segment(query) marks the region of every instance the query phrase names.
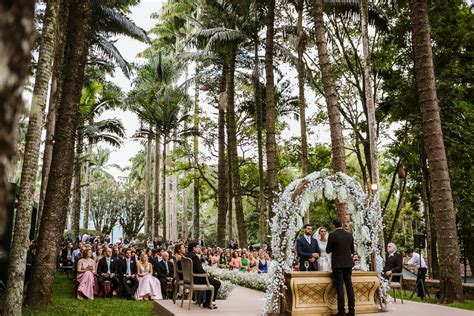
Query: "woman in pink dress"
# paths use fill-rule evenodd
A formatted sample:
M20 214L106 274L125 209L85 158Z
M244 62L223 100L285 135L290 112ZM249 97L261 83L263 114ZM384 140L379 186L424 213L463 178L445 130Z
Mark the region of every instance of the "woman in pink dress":
M86 298L89 299L94 299L94 295L97 295L98 291L98 285L97 280L95 275L96 271L96 267L95 262L92 258L92 250L93 249L89 248L85 250L84 249L83 258L78 261L77 270L77 280L79 284L77 291L77 298L80 299Z
M233 251L231 263L229 265L230 269L234 271L239 271L241 268L241 260L238 255L237 251L235 251L234 253Z
M158 300L163 298L162 295L160 282L157 278L153 276L153 269L152 264L148 262L148 256L146 252L142 252L140 256L140 261L137 261L137 273L139 284L137 291L135 293L135 299L138 300L150 300L148 299Z

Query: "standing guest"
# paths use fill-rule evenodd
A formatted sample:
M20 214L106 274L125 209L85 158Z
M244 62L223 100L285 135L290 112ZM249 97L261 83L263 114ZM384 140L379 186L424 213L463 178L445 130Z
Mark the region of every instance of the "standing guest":
M408 268L412 268L417 269L417 286L418 284L417 290L417 294L420 298L424 298L426 296L425 285L425 281L427 270L427 266L425 261L423 257L418 254L411 249L407 249L406 253L409 258L410 258L408 262L407 263Z
M84 249L83 258L78 261L77 268L77 280L79 283L77 290L77 298L80 299L86 298L89 299L94 299L94 295L98 294L98 288L97 281L95 275L96 271L94 259L93 261L92 256L92 249L89 248L85 250Z
M385 279L389 279L392 273L400 273L402 272L403 264L403 258L401 254L397 252L397 248L395 244L390 242L387 246L387 252L388 254L383 271ZM399 282L400 277L393 277L392 280L394 282Z
M85 233L83 234L81 239L82 243L88 243L89 241L89 237L90 237L88 233Z
M139 284L137 291L135 293L135 300L147 300L151 299L155 300L162 299L161 287L158 279L153 276L153 269L152 265L148 261L148 257L146 252L142 252L140 256L140 261L137 262L137 272Z
M337 295L338 309L337 316L345 316L344 297L344 284L346 289L348 304L348 316L355 316L355 300L351 277L354 264L353 260L357 259L355 253L354 240L352 234L343 229L341 221L337 218L332 221L336 230L329 235L326 250L327 254L332 254L332 267Z
M258 261L258 272L259 274L263 273L267 273L268 271L268 262L266 259L265 253L262 251L260 255L260 257Z
M173 263L169 260L169 256L168 252L164 251L162 255L162 260L156 264L156 273L161 285L161 289L164 298L166 296L167 288L170 284L172 285L173 284L174 272L174 268Z
M131 249L126 249L124 253L125 257L121 262L121 275L122 275L121 279L123 287L124 293L127 299L132 299L138 287L137 271L136 270L137 265L135 259L132 255Z
M108 246L105 250L105 255L98 263L97 274L98 282L101 289L104 290L104 283L106 280L111 282L112 286L109 292L110 297L114 290L118 292L119 281L117 277L119 272L119 264L118 260L114 260L112 257L112 251Z
M110 236L107 234L104 239L104 243L109 244L110 244L111 240Z
M303 227L304 235L298 239L296 243L297 253L300 259L300 271L318 271L318 265L317 260L320 254L320 249L317 240L311 237L312 233L312 226L309 224L305 224ZM309 262L306 267L305 262Z
M188 250L187 257L191 259L193 264L193 274L206 274L206 271L203 269L201 261L197 255L200 251L200 245L196 242L191 242L188 246ZM214 286L214 296L211 298L211 290L206 291L206 299L203 305L203 307L212 309L216 307L211 304L211 300L215 302L219 289L221 285L221 282L208 276L209 283ZM194 277L194 284L207 284L206 278L200 277Z
M241 267L241 262L237 251L234 251L232 255L232 257L231 261L229 265L229 268L234 271L239 271Z
M324 227L319 227L314 237L318 242L318 245L320 249L321 253L320 252L320 257L318 260L318 271L329 272L331 271L330 258L329 254L326 251L328 237L328 233L326 228Z

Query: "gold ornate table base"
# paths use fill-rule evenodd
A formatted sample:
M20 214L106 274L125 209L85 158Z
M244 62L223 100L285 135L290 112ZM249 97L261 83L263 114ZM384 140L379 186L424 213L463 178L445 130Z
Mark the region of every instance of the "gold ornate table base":
M288 315L300 315L323 316L337 314L337 299L336 292L333 280L330 272L293 272L286 274L286 284L288 288L285 293L286 301L286 306L285 310ZM378 312L375 302L375 293L379 286L379 281L376 272L363 272L355 271L352 275L352 281L355 297L356 313L374 313Z

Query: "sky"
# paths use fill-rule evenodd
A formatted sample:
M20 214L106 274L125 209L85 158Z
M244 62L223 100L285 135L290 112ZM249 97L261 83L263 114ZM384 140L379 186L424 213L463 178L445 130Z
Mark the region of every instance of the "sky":
M116 110L114 111L107 111L101 115L100 119L113 118L117 118L121 119L126 130L126 138L119 149L103 145L109 148L113 151L110 157L109 164L117 164L122 167L130 166L129 159L135 155L143 146L137 141L132 139L132 135L137 131L140 126L138 118L134 113L127 111ZM140 4L131 9L132 13L129 16L137 25L147 31L153 27L156 21L150 18L151 13L158 12L165 1L151 0L142 0ZM120 36L115 44L124 58L129 62L135 62L139 61L138 54L147 48L147 44L135 40L124 36ZM107 78L116 84L121 87L124 92L128 92L131 88L131 80L126 78L120 70L116 69L113 78ZM109 172L116 178L127 175L116 168L109 168Z

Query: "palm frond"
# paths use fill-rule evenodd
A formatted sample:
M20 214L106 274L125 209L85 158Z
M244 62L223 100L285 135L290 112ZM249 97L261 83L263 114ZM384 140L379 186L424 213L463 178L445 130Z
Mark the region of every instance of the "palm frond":
M124 75L129 79L132 70L130 65L123 57L120 52L114 44L103 36L97 33L96 40L97 48L109 58L113 60L121 69Z
M124 14L118 11L106 6L101 6L97 16L96 22L99 30L107 33L111 33L116 35L120 34L128 36L132 38L143 42L150 43L150 39L147 35L146 31L139 27L129 18Z

